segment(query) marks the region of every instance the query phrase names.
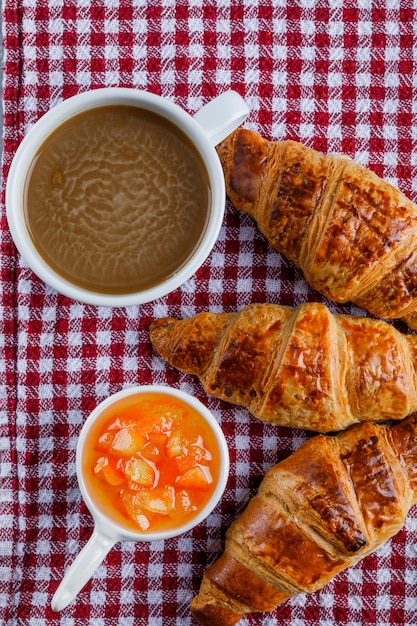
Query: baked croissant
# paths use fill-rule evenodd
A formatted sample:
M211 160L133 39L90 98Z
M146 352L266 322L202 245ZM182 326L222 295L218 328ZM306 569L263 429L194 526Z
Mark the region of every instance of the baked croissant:
M199 593L192 601L191 610L194 617L204 626L228 626L234 624L246 613L256 611L270 611L296 594L313 592L320 589L341 571L375 550L400 530L410 509L417 501L417 414L390 427L367 422L358 424L335 436L317 435L306 442L296 452L267 471L257 493L240 516L228 529L224 553L204 574Z
M203 312L187 319L162 318L154 321L150 328L150 338L154 347L168 363L185 372L199 377L206 392L226 401L244 406L258 419L278 425L302 428L323 432L342 430L356 422L367 421L399 420L417 410L417 377L414 365L417 361L417 336L402 334L388 323L377 319L334 314L322 303L307 303L295 308L265 303L249 305L236 313L219 313Z
M396 189L372 172L343 155L324 155L295 141L269 142L253 131L239 128L216 147L224 170L227 193L234 206L254 217L260 229L272 246L300 267L311 286L331 300L341 303L351 301L380 318L405 318L410 327L417 328L417 206Z

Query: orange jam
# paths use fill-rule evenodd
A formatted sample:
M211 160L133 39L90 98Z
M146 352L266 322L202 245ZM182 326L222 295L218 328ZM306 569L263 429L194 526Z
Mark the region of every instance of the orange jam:
M211 497L219 477L220 453L216 438L210 427L198 411L178 398L155 392L150 392L125 397L105 409L88 434L83 459L83 471L88 492L98 507L115 521L136 531L147 532L166 530L180 526L188 521L204 507Z

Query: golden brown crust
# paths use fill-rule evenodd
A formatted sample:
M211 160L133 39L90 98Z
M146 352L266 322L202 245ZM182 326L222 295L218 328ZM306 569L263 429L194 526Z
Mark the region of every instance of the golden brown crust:
M396 189L373 173L350 159L339 155L325 155L292 141L268 142L253 131L238 129L217 148L225 175L227 192L235 207L252 215L271 245L298 265L311 285L327 297L338 302L353 301L379 317L396 318L407 316L417 309L417 258L414 244L417 234L417 206Z
M222 162L229 158L230 153L237 154L230 168L225 173L226 183L227 187L230 191L232 201L242 206L242 209L251 214L257 200L260 188L263 168L268 156L268 142L258 135L254 137L246 131L236 135L232 134L216 147L217 151Z
M238 313L202 313L186 320L162 319L153 323L150 330L151 341L161 356L178 369L198 376L207 392L223 400L246 407L257 419L274 424L325 432L340 430L360 421L400 420L417 409L417 376L414 364L417 360L417 338L402 334L391 325L379 320L332 314L324 304L306 303L295 309L271 304L255 304L245 307Z
M298 307L297 313L292 316L290 330L283 339L279 357L272 364L264 383L262 404L251 412L258 418L272 423L288 426L296 426L324 432L340 429L356 421L351 412L340 384L345 369L343 352L335 349L338 344L337 326L335 318L325 306L315 303Z
M417 320L416 305L417 281L417 250L413 250L409 255L405 255L403 262L386 275L374 287L369 289L364 295L357 298L356 303L363 308L374 314L384 318L390 317L393 310L397 311L401 311L401 317L404 317L404 321L412 328L417 328L417 322L415 321L413 326L413 312Z
M414 366L415 360L411 351L414 340L409 336L401 334L391 325L379 320L358 317L337 315L337 323L346 338L347 360L346 379L352 412L360 420L366 420L369 414L379 415L381 420L401 419L417 409L417 387L416 370Z
M285 337L288 322L292 315L292 310L284 306L277 309L274 305L264 304L247 307L243 312L236 314L230 314L229 320L224 333L214 352L212 361L201 377L202 382L206 390L210 393L228 401L250 407L255 411L257 406L263 399L263 388L266 366L272 362L279 347L280 338Z
M408 478L408 484L414 494L414 499L417 500L417 432L415 415L396 424L391 427L390 432L393 447L395 450L404 469L404 473Z
M203 626L232 626L238 622L248 610L241 605L233 606L229 599L214 585L208 577L204 577L201 585L199 594L192 600L191 607L191 613L196 620Z
M164 318L152 321L152 337L155 344L163 343L166 350L170 355L172 365L188 373L199 375L205 371L212 360L213 354L224 331L224 325L228 318L227 314L212 314L208 312L203 312L189 320L185 319L179 325L178 320L171 318ZM184 337L188 338L185 344Z
M264 576L275 577L276 583L284 587L291 593L314 591L317 587L318 580L325 572L329 579L342 569L344 563L332 548L328 550L321 543L317 542L313 533L305 532L297 518L290 514L284 502L280 502L269 495L262 493L252 498L237 522L230 527L227 540L229 549L243 560L250 556L255 563L253 570L257 569Z
M269 160L264 164L265 168L262 187L260 188L256 206L252 211L262 232L267 233L272 245L302 267L306 264L309 247L308 243L314 243L320 225L319 214L316 207L323 206L326 211L325 199L329 192L327 185L330 162L318 152L307 153L303 145L293 141L269 143Z
M228 552L223 554L210 568L209 574L207 577L215 587L231 600L245 606L251 611L271 611L279 604L285 601L294 595L294 594L284 590L279 586L274 586L266 580L260 578Z
M417 312L413 312L403 318L405 319L404 320L407 325L414 330L417 330Z
M323 587L338 573L371 553L401 529L410 508L417 500L417 414L391 427L369 423L358 424L335 436L320 435L310 439L291 455L268 471L258 491L242 514L228 529L224 554L204 574L200 592L192 602L193 615L202 623L227 626L231 611L235 617L256 610L270 610L296 593L311 593ZM218 610L217 621L205 621L205 615L213 615ZM226 620L222 621L221 612L226 610ZM245 589L245 578L251 588Z
M368 423L362 423L360 429L351 429L342 433L338 436L340 457L346 467L347 473L354 486L356 496L370 540L367 551L372 550L401 529L405 516L414 501L414 494L410 487L408 474L405 474L398 457L397 451L392 449L388 428L379 425Z
M275 498L284 497L287 505L294 517L302 516L307 519L311 528L316 530L330 544L334 544L335 548L353 554L359 551L369 539L355 496L351 482L344 481L346 469L335 450L336 439L325 436L316 436L313 442L314 452L309 458L305 448L301 448L279 464L273 472L267 473L260 489L263 492L275 493Z
M402 261L405 253L409 255L414 237L417 232L417 208L399 192L368 170L352 161L345 161L343 172L323 229L319 236L319 242L315 250L308 268L305 269L307 280L320 292L338 302L355 301L377 283Z

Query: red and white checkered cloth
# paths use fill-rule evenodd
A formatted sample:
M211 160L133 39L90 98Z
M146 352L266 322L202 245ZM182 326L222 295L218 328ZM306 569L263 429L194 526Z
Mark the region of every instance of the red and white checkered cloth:
M393 183L417 201L417 6L412 0L397 1L289 0L162 0L3 0L4 70L4 153L2 165L0 359L1 508L0 513L0 622L8 626L175 626L193 625L188 609L206 567L222 552L225 530L255 492L267 468L297 448L311 433L262 425L244 410L207 397L196 380L169 367L154 353L147 332L151 320L167 314L181 318L206 309L229 312L257 300L294 305L321 297L310 289L297 269L270 248L249 217L236 212L229 203L218 242L204 266L181 289L149 305L115 310L78 304L46 287L23 263L12 243L4 211L5 180L16 148L31 125L52 106L78 92L104 86L136 87L169 97L192 114L216 95L232 87L245 98L252 112L245 125L272 139L292 138L325 152L345 152ZM115 547L73 604L60 614L53 613L49 603L65 571L92 532L92 520L80 497L75 474L75 447L80 429L89 412L105 397L131 384L162 383L179 387L199 397L216 415L230 445L231 475L224 498L206 522L180 538L152 544L123 544ZM413 509L402 532L373 555L341 575L315 595L296 597L269 615L253 615L242 620L242 625L332 626L337 625L411 626L417 623L417 509ZM332 310L362 313L358 308L330 305Z

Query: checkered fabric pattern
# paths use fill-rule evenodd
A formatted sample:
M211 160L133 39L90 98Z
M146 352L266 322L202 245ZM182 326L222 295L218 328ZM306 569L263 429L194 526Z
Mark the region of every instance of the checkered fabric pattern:
M104 86L135 87L162 94L192 114L216 95L232 87L244 97L251 111L245 125L272 139L292 138L324 152L345 152L390 181L417 202L417 6L414 1L332 0L161 0L3 0L4 74L3 82L4 146L1 195L0 372L1 493L0 526L0 622L8 626L192 626L189 605L207 565L223 551L225 529L244 507L269 467L295 450L311 433L260 424L244 410L206 396L198 382L166 365L154 352L148 338L149 322L163 315L184 317L206 309L229 312L252 302L266 301L292 305L323 298L309 288L298 269L270 248L249 217L238 213L228 203L221 233L213 251L201 269L180 288L158 301L139 307L112 309L78 304L47 287L25 265L12 243L3 207L7 174L17 146L33 123L49 109L75 93ZM194 394L210 408L220 422L230 446L231 472L225 496L208 520L182 537L154 544L117 544L74 603L58 615L52 612L49 603L64 573L92 532L92 519L81 499L75 475L75 450L78 434L89 412L108 395L132 384L166 383ZM411 510L404 529L385 546L311 596L299 596L268 615L251 615L242 620L242 626L416 625L417 621L417 509ZM332 310L364 314L358 308L328 303Z

